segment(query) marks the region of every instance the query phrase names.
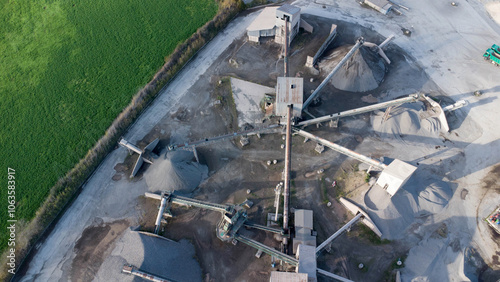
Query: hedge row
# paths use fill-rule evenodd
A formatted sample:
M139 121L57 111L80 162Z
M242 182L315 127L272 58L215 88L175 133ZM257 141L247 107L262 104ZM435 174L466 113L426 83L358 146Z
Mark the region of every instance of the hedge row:
M154 76L152 80L139 91L132 99L130 103L118 116L92 149L90 149L84 158L51 188L49 195L32 220L28 223L19 222L18 230L23 229L17 234L16 255L16 262L25 257L37 241L44 233L50 225L55 223L58 216L109 153L116 145L119 139L157 95L194 55L234 18L238 12L242 10L244 6L241 0L218 0L219 10L216 16L202 27L188 39L177 47L171 55L165 58L165 64ZM7 259L8 249L2 253L0 279L4 280L10 275L7 271Z

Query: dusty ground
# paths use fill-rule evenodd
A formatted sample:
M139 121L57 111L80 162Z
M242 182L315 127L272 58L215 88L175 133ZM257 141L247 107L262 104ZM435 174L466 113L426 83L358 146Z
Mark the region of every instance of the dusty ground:
M359 225L334 241L330 252L323 252L318 259L318 267L358 281L392 280L397 258L405 259L405 267L400 269L404 280L421 279L431 281L461 280L455 270L461 266L481 280L492 281L499 278L499 237L481 220L498 205L500 174L498 149L499 145L497 102L499 71L481 60L482 51L494 42L500 43L500 27L489 18L479 1L460 2L458 8L450 8L448 3L400 1L412 10L403 16L383 16L352 1L319 0L314 2L297 1L305 14L305 19L315 27L315 34L301 33L293 43L290 57L292 74L304 77L306 97L326 74L312 74L303 66L307 55L312 55L326 36L332 23L338 24L340 36L331 48L353 43L356 37L362 36L377 44L394 32L398 37L386 52L392 63L380 88L364 93L339 91L329 84L322 92L322 103L310 109L311 113L319 116L391 99L419 91L431 94L446 103L466 98L471 105L449 116L451 133L432 140L409 139L403 142L373 132L369 114L341 120L339 128L307 128L313 133L371 157L398 158L419 166L420 170L439 176L452 184L453 196L444 212L420 220L406 231L404 240L376 241ZM237 18L201 52L164 91L124 137L142 146L159 136L161 146L237 131L237 122L227 77L231 76L274 87L276 77L282 74L283 61L278 59L280 48L268 40L258 45L244 41L244 30L257 14L253 13ZM18 280L92 280L127 224L150 232L153 228L158 204L141 196L147 191L158 192L162 187L148 187L142 178L146 165L132 182L127 178L137 156L129 156L124 148L119 148L110 154L48 237L44 240ZM261 139L250 137L250 145L241 149L237 138L198 148L201 161L209 167L209 177L190 196L217 203L240 203L248 198L256 203L248 212L251 220L264 225L267 212L273 212L274 188L280 179L284 156L281 134L263 134ZM341 195L361 200L369 187L357 163L328 149L320 155L314 152L315 144L296 135L292 141L294 179L292 184L291 205L295 208L313 209L319 244L351 217L335 199ZM175 216L162 230L163 236L176 240L187 238L194 245L205 281L266 281L272 268L270 256L254 258L255 250L240 243L236 245L222 243L215 237L215 227L220 218L219 213L175 207L171 210ZM242 230L245 235L276 248L280 245L270 235L254 230ZM401 36L400 27L412 28L413 34L409 38ZM132 277L121 274L116 268L116 280L131 281ZM277 158L278 165L266 166L265 161ZM479 89L485 93L480 97L471 96L472 92ZM322 175L313 173L321 168L325 170ZM330 187L333 180L337 181L337 189ZM362 271L357 268L360 262L366 266Z

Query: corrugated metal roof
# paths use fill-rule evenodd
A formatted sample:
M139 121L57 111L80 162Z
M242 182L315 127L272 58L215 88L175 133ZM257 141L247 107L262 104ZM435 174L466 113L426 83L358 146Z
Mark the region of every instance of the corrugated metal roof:
M306 235L302 234L297 235L297 233L296 232L296 236L293 240L293 252L296 253L299 245L306 245L316 247L316 237L310 235ZM310 230L308 229L302 228L298 229L303 231L307 230L310 234Z
M300 8L299 7L288 4L285 4L278 8L278 10L288 14L290 14L292 15L300 12Z
M369 2L381 8L388 4L390 4L390 2L386 0L367 0L364 2Z
M313 214L312 210L295 210L295 226L296 228L301 227L311 229L313 229Z
M276 96L276 115L281 116L286 116L287 112L287 105L294 104L293 116L300 116L302 108L303 100L303 78L295 77L277 77Z
M316 255L316 248L313 246L303 245L299 245L297 253L299 259L298 272L301 273L307 273L309 279L315 279L316 277L317 266Z
M272 271L271 274L270 281L273 282L307 282L308 280L308 276L306 273L302 273L284 272Z
M276 19L276 13L277 7L266 7L249 26L247 29L248 31L261 30L267 30L272 29L275 27Z
M295 77L277 77L277 95L276 99L277 103L282 103L298 105L303 105L303 78Z

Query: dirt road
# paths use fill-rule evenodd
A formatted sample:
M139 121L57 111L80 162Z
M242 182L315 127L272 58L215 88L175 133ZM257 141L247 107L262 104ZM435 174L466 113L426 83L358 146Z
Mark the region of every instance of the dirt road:
M36 279L41 281L68 280L70 276L71 264L75 256L75 245L86 228L93 225L96 217L102 218L105 222L128 218L137 218L138 211L135 209L137 198L148 190L145 181L131 182L125 181L115 182L110 178L115 174L114 167L125 159L127 151L121 147L109 154L83 189L80 195L66 212L48 237L38 248L35 255L27 267L27 271L21 280L30 281ZM135 123L124 137L134 143L144 138L165 115L169 111L179 106L199 102L194 100L182 100L190 88L214 61L237 37L241 36L256 14L251 14L244 17L240 17L230 23L228 27L215 38L197 54L196 58L188 64ZM187 130L184 134L188 134Z

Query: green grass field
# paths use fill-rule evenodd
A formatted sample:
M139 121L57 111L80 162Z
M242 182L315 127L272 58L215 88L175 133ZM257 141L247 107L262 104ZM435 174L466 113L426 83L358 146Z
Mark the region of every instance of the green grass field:
M16 173L16 219L31 219L48 194L50 188L76 164L104 133L106 129L139 89L149 81L178 43L182 42L216 14L218 8L215 0L148 0L40 1L13 1L1 0L0 16L0 167L1 171L0 230L6 230L7 220L7 168L14 168ZM1 249L6 246L7 232L1 231L0 235Z

